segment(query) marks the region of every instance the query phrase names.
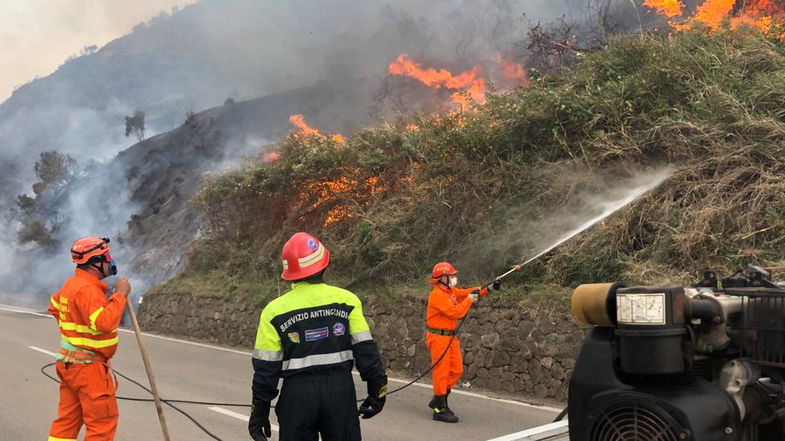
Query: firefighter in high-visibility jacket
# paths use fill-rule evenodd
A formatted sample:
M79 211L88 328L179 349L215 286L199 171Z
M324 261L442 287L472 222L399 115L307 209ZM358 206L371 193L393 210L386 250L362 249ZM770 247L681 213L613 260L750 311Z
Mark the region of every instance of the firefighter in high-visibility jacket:
M56 363L56 371L61 381L58 417L51 425L48 441L75 441L82 425L87 426L84 441L110 441L114 439L119 414L115 398L116 385L109 361L116 351L118 342L117 331L131 287L126 279L122 278L117 282L114 295L106 299L108 285L101 280L118 272L110 254L109 238L89 237L75 241L71 248L72 261L77 264L74 276L68 279L60 290L51 297L48 310L58 322L61 340Z
M433 420L451 423L456 423L460 420L448 406L448 397L454 387L458 382L463 372L463 363L459 338L455 335L458 320L465 316L472 304L491 290L498 290L502 284L497 280L489 287L458 288L457 272L453 265L447 262L439 262L434 266L429 283L434 285L429 297L426 316L426 344L431 354L434 396L428 406L433 409Z
M270 403L278 394L278 378L283 376L283 384L275 409L279 427L279 441L316 441L320 436L323 441L361 441L358 413L366 420L382 411L387 391L387 379L382 360L363 313L360 299L352 292L323 283L322 276L329 263L329 252L319 240L308 234L300 232L293 235L282 249L283 268L282 279L292 282L291 290L270 302L262 311L252 361L254 372L252 389L253 407L249 423L249 433L254 441L265 441L272 435L269 417ZM362 379L366 382L368 395L358 410L354 384L351 372L355 362Z

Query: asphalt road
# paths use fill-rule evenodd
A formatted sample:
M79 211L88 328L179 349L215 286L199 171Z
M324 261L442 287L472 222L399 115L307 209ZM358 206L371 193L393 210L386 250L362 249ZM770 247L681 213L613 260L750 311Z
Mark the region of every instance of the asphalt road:
M54 320L47 315L15 307L0 307L0 441L46 441L50 424L56 415L57 401L57 385L38 372L42 366L52 361L59 342L59 334ZM428 384L416 385L389 397L384 412L370 420L362 420L363 439L376 441L487 441L552 421L559 409L527 405L519 402L494 398L458 390L451 397L451 406L462 419L457 425L433 422L427 403L432 395ZM188 400L239 403L249 403L252 371L249 352L145 334L145 340L161 394L166 398ZM188 405L179 405L223 441L249 440L246 427L249 409L240 407ZM163 440L154 405L150 403L120 401L120 420L116 441ZM146 385L146 377L134 336L127 331L120 333L120 347L112 362L114 369ZM213 440L184 417L171 409L164 408L172 441ZM144 398L146 393L129 382L119 379L118 395ZM358 397L364 396L365 385L357 378ZM405 380L391 378L391 388L401 385ZM274 431L272 440L278 440Z

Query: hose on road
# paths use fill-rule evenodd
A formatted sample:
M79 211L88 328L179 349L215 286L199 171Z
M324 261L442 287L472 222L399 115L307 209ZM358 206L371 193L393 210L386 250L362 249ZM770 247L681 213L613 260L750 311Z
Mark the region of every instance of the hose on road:
M211 432L188 413L175 405L174 403L181 404L189 404L232 407L252 407L248 404L211 402L185 400L170 400L161 398L161 402L165 404L184 416L188 419L198 428L211 438L217 441L225 441ZM151 395L153 393L149 388L116 370L111 370L118 376L136 385ZM119 400L135 402L153 402L153 398L144 398L117 396L116 398ZM56 364L50 363L43 366L40 371L43 375L57 383L61 383L59 379L49 374L46 370Z
M192 416L185 411L174 404L190 404L208 406L239 407L250 408L251 404L237 403L213 402L189 400L183 400L167 399L161 398L161 402L165 404L184 416L208 436L217 441L224 441L211 432L200 423ZM456 329L444 351L438 359L432 364L430 368L408 383L389 392L387 395L395 394L409 387L426 376L444 359L468 315L468 312L460 321ZM144 385L116 370L111 369L116 375L137 386L152 395L152 391ZM45 371L49 368L55 365L55 363L49 363L41 367L40 372L46 377L59 384L61 380ZM136 397L116 396L118 400L134 402L153 402L154 398L140 398ZM359 403L364 400L358 400Z
M209 406L238 407L250 408L251 404L237 403L230 403L167 399L161 398L161 402L175 410L190 420L202 431L216 441L224 441L212 433L189 414L174 404L189 404ZM399 392L411 386L432 372L435 367L442 361L449 351L459 332L469 315L468 312L461 318L455 330L443 352L435 362L424 372L406 384L387 393L388 396ZM152 391L142 384L116 370L111 369L116 375L136 385L148 393L152 395ZM153 398L144 398L117 396L118 400L134 402L154 402ZM55 365L55 363L50 363L43 366L39 371L46 377L60 384L60 380L46 372L47 369ZM356 400L359 404L365 400ZM471 304L470 310L475 305ZM560 414L557 420L563 416Z
M162 402L187 418L202 431L216 441L224 441L212 433L189 414L174 404L189 404L209 406L237 407L250 408L251 404L237 403L213 402L202 401L165 399L161 397ZM444 351L436 361L424 372L406 384L391 391L386 395L391 395L399 392L411 386L432 372L433 369L444 359L465 321L468 316L468 312L459 322ZM116 370L111 369L116 375L136 385L151 395L152 391L142 384ZM154 402L153 398L145 398L117 396L118 400L134 402ZM61 383L59 379L49 374L46 370L56 364L50 363L43 366L40 371L43 375L57 383ZM554 421L560 421L566 414L568 409L564 409L556 418ZM365 400L357 400L358 403Z

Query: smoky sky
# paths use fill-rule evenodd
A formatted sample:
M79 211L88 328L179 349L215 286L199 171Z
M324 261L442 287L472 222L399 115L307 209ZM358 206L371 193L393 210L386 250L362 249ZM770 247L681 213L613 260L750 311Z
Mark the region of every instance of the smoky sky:
M100 42L132 29L128 35L114 40L90 54L64 63L52 74L21 87L0 106L0 172L0 207L5 211L14 206L18 193L29 193L36 179L32 168L41 151L54 150L70 155L79 163L85 181L60 202L60 230L65 244L82 235L120 235L137 207L130 203L125 182L112 180L136 164L124 164L116 155L137 142L124 136L123 117L139 109L146 111L147 138L180 127L189 114L222 105L227 98L240 101L332 82L359 81L382 83L388 63L404 52L426 65L463 70L519 43L525 34L524 12L531 20L551 21L595 0L202 0L151 21L156 12L189 2L184 0L148 0L126 3L97 0L34 0L0 5L0 39L12 48L0 56L4 66L29 65L54 56L54 65L12 78L0 72L0 96L3 80L13 85L25 80L24 75L42 75L84 46ZM66 253L42 257L28 252L21 263L16 234L20 226L17 221L0 219L0 282L9 287L17 268L48 268L39 273L38 287L44 291L52 282L51 273L64 271L71 266ZM345 113L341 108L320 105L295 110L313 116L315 120ZM84 213L98 212L102 215L85 220ZM96 205L96 201L112 203L108 209ZM114 173L104 167L111 164L120 168ZM34 290L31 284L17 289Z
M44 76L52 72L69 56L77 53L86 46L96 45L102 46L111 40L127 33L138 23L156 15L162 11L191 4L194 0L138 0L131 2L96 0L25 0L0 2L0 39L3 43L3 49L0 53L0 65L5 66L0 73L0 99L6 99L13 89L37 77Z

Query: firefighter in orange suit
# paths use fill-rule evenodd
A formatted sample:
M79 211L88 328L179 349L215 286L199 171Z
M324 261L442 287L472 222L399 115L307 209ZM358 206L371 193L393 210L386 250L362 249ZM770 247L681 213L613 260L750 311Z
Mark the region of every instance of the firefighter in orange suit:
M48 441L75 441L82 425L87 426L84 441L110 441L114 439L119 414L115 396L116 386L109 361L116 351L118 342L117 330L131 289L128 281L123 277L116 283L115 294L106 299L108 285L101 280L118 272L110 255L109 238L88 237L74 242L71 249L72 261L77 264L74 276L68 279L60 290L51 297L49 311L58 322L61 339L56 366L57 373L61 381L58 417L51 425Z
M453 265L447 262L439 262L434 266L429 283L434 286L429 296L426 319L426 343L431 354L433 369L433 384L434 396L428 406L433 409L433 419L441 422L456 423L460 420L448 406L448 397L452 389L458 382L463 372L463 363L459 340L455 334L458 320L464 317L472 304L491 290L498 290L502 284L498 280L488 287L475 287L463 289L457 287L457 272ZM438 360L444 354L443 359Z

